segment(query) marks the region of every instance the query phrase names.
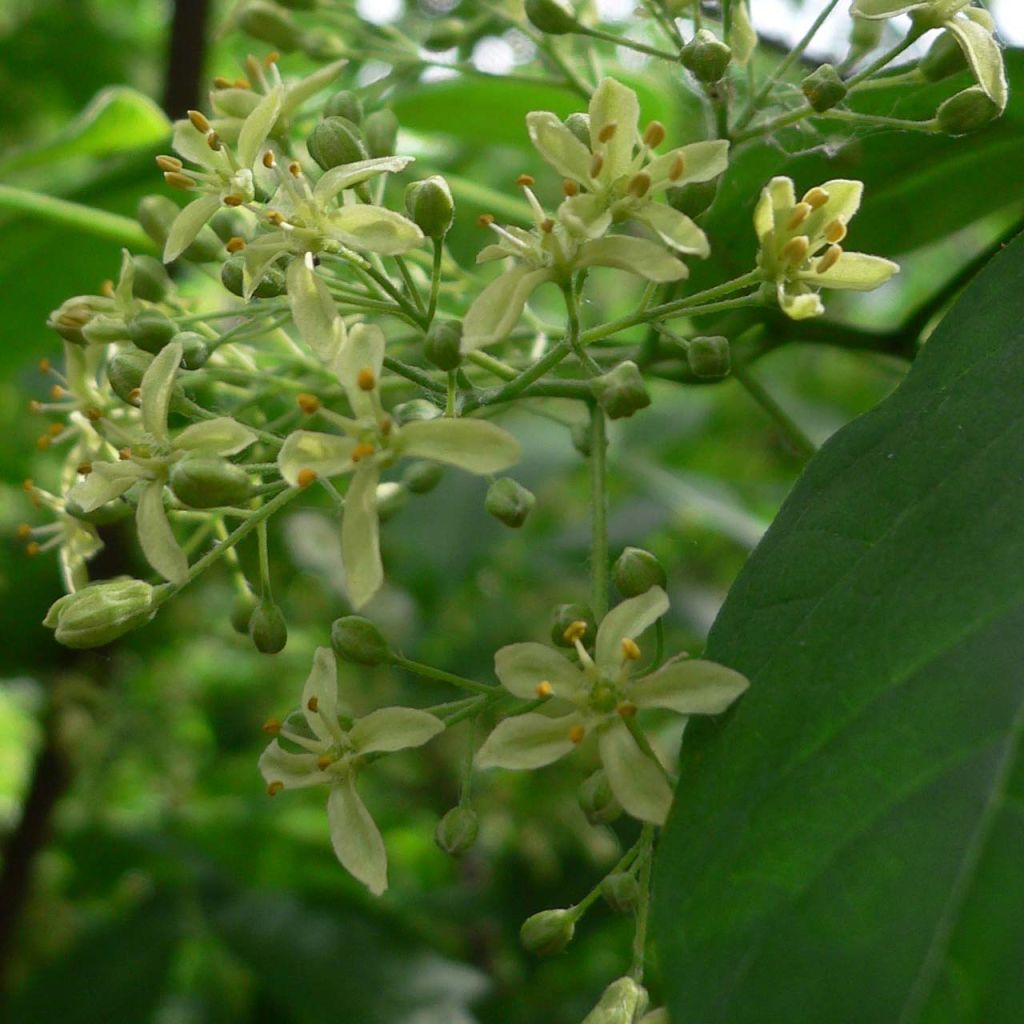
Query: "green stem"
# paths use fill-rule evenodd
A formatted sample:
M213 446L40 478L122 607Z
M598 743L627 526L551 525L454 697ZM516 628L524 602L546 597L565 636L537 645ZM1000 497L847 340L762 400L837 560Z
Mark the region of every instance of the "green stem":
M855 87L863 81L874 76L914 44L923 33L918 27L912 26L905 38L887 51L867 67L845 82L848 89Z
M630 975L638 984L643 982L650 905L651 901L651 879L653 855L654 826L647 824L643 826L642 837L643 848L640 854L641 863L638 881L640 889L640 901L636 913L636 926L633 943Z
M257 534L259 557L260 585L260 595L262 600L272 602L272 592L267 523L265 519L258 523Z
M447 372L447 390L445 416L450 418L456 416L457 382L458 376L455 370Z
M679 63L679 55L640 42L627 37L623 37L588 26L581 26L576 29L576 34L583 35L627 48L674 63Z
M427 320L428 324L432 322L436 313L439 289L440 285L443 255L443 239L433 239L433 256L431 274L431 284L429 300L427 311Z
M420 293L413 280L407 264L403 257L396 255L394 259L404 283L407 291L421 315L426 313Z
M505 693L500 687L480 683L407 658L398 654L394 654L394 664L422 677L450 684L474 693L488 696Z
M592 522L591 557L592 585L592 608L598 622L607 614L609 585L608 581L607 486L607 443L605 413L595 403L591 408L591 489Z
M751 375L748 367L736 363L732 369L732 374L748 393L777 424L800 456L805 460L809 459L817 452L817 447L796 422L792 419L756 378Z
M504 386L470 400L466 404L464 411L479 407L508 401L519 396L526 388L564 360L571 350L570 344L564 338L551 348L547 354Z

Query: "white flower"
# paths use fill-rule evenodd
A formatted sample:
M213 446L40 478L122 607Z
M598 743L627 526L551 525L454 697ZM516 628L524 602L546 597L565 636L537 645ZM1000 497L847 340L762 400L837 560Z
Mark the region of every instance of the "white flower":
M272 721L264 727L300 749L297 753L287 750L275 738L260 757L259 766L271 796L282 790L319 785L330 786L327 808L332 845L341 865L377 896L387 889L387 857L381 834L355 788L356 776L369 755L389 752L421 746L444 730L444 723L426 711L400 707L386 707L354 720L339 713L336 660L331 648L318 648L303 691L301 708L282 725Z
M508 691L525 700L551 697L550 714L530 713L505 719L493 731L476 756L480 768L534 769L547 765L570 753L588 734L595 733L602 763L615 796L627 812L642 821L663 824L671 804L672 791L663 768L651 755L649 743L642 746L625 722L643 708L660 708L684 715L721 713L747 688L747 680L735 671L709 661L674 659L649 675L633 679L632 670L641 653L634 640L668 610L668 597L658 586L623 602L607 614L598 628L593 658L582 644L583 622L569 628L579 659L578 665L551 647L536 643L518 643L500 649L495 656L495 673Z

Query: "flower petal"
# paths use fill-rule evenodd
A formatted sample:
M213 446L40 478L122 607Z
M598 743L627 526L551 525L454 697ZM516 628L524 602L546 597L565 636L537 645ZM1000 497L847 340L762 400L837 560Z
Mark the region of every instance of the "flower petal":
M850 13L869 19L887 19L922 6L927 6L927 0L855 0Z
M631 89L611 78L605 78L600 83L591 98L589 106L591 146L592 151L603 155L604 161L600 176L602 181L611 182L629 172L632 162L634 146L637 142L637 126L639 118L639 106L636 93ZM614 124L612 134L606 143L599 140L603 130Z
M637 819L659 825L665 822L672 803L672 790L659 765L641 749L622 720L616 717L601 730L598 741L601 760L613 793L626 812Z
M584 243L580 248L576 262L576 267L599 266L612 267L633 273L647 280L660 283L679 280L688 276L688 268L661 246L649 240L620 235L611 235Z
M732 704L749 686L748 680L738 672L711 661L682 659L670 662L656 672L631 684L629 699L639 707L657 707L683 714L719 714Z
M355 789L354 777L350 774L332 786L327 807L331 838L334 851L343 867L375 895L381 895L387 888L387 857L382 837L376 825Z
M557 216L569 234L576 238L599 238L608 230L612 222L612 215L605 201L600 197L592 193L583 193L567 198L558 206Z
M343 190L353 187L383 173L399 173L416 158L405 156L390 156L359 161L334 167L324 173L314 187L314 197L321 204L327 202Z
M409 219L389 209L369 204L357 204L343 207L331 213L327 219L332 237L353 248L385 255L403 254L423 242L423 234L419 227Z
M489 474L505 469L519 461L521 454L520 444L514 436L492 422L480 419L443 417L431 420L414 421L402 426L393 447L404 456L431 460L452 465L477 474Z
M808 235L813 238L819 235L825 226L837 220L846 225L860 208L864 185L860 181L844 179L834 179L824 183L820 186L828 195L826 202L815 211L800 228L798 233ZM790 211L786 211L787 218Z
M136 518L138 536L144 555L151 566L166 579L175 584L182 584L188 577L188 560L173 533L164 508L164 486L162 481L152 481L141 493L137 507Z
M291 260L287 272L287 293L295 324L303 341L323 363L331 364L338 354L345 337L345 327L333 298L324 282L306 263L304 257Z
M844 252L834 264L823 273L802 273L800 279L816 286L847 290L868 291L879 287L900 271L899 265L885 258L854 252Z
M230 417L215 418L190 425L181 431L172 442L175 449L209 455L219 455L226 456L236 454L253 444L257 439L257 435L249 428Z
M236 151L238 161L242 168L251 168L259 155L259 151L274 127L281 112L284 91L283 86L277 85L269 92L246 118L240 130Z
M947 22L945 27L956 39L969 63L978 84L989 98L998 106L1000 111L1005 110L1008 100L1008 88L1002 52L991 31L981 24L967 17L954 17Z
M286 751L275 738L267 747L259 758L258 767L268 785L280 782L286 789L302 788L331 782L332 776L320 770L317 765L317 755L310 753L295 753Z
M348 59L340 59L322 67L287 88L282 103L281 112L285 117L289 116L302 104L335 80L341 71L348 63Z
M530 140L543 159L564 177L586 184L590 179L589 171L591 159L591 153L554 113L546 111L536 111L528 114L526 120Z
M652 190L662 187L679 186L684 184L706 182L719 176L727 169L729 144L726 140L715 140L695 143L674 149L652 160L644 170L650 177ZM681 158L683 171L681 176L674 180L669 179L670 172Z
M754 224L758 239L763 242L768 235L775 230L777 215L784 211L791 211L796 202L794 182L788 177L774 177L763 189L754 213Z
M355 471L345 497L341 536L342 546L342 558L346 576L346 587L352 607L359 609L375 595L383 582L383 571L379 547L379 521L376 499L379 471L375 465L365 462Z
M84 513L92 512L125 493L139 480L146 476L146 471L140 466L130 461L119 462L93 462L91 471L85 478L74 485L68 493L67 498L79 506Z
M144 429L156 439L165 444L169 443L167 423L170 402L176 377L182 356L182 346L180 342L171 342L160 351L148 366L142 378L140 386L140 408Z
M338 701L336 660L332 648L318 647L315 652L312 666L304 684L301 710L312 733L326 745L333 744L341 735L341 729L338 723Z
M544 644L528 642L509 645L498 650L495 655L495 672L502 685L514 695L527 700L537 699L537 685L548 681L555 696L569 700L587 683L581 670L560 652Z
M604 617L597 631L595 654L598 667L603 674L614 678L623 661L622 640L634 638L642 633L668 610L669 602L666 592L660 587L653 587L644 593L621 602Z
M381 329L374 324L357 324L350 331L339 349L333 368L348 397L354 415L358 418L373 417L376 408L369 392L360 386L359 377L363 370L370 370L375 386L380 377L386 345L386 340Z
M476 762L480 769L495 767L517 770L528 770L543 767L570 753L576 747L569 735L572 726L581 724L582 718L575 713L553 718L540 713L529 713L505 719L495 728L477 753Z
M357 720L348 734L355 750L361 753L384 751L389 752L421 746L445 730L444 722L426 711L403 707L384 707Z
M778 291L779 304L783 312L792 319L798 320L811 318L824 314L824 306L817 292L801 284L780 285Z
M169 230L163 253L163 262L168 263L176 259L189 247L212 216L221 207L221 200L217 194L206 194L192 201L178 213Z
M543 283L554 280L554 273L548 269L536 269L522 265L507 270L485 287L472 304L463 322L462 352L469 352L502 341L515 327L532 292Z

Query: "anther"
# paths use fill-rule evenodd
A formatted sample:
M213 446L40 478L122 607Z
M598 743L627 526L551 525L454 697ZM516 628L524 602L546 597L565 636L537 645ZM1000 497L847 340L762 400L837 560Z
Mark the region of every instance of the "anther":
M51 443L51 439L49 435L44 434L37 438L36 443L37 450L46 451L49 447Z
M272 66L278 62L280 58L280 54L276 51L271 51L264 59L264 67L269 70Z
M232 254L239 252L246 247L246 240L239 236L232 236L227 242L225 246L226 251Z
M222 200L224 205L231 207L238 207L243 205L245 201L243 196L236 194L232 194L227 196Z
M358 371L357 378L357 385L363 391L372 391L376 386L376 376L372 368L364 367Z
M664 140L666 133L664 125L657 121L652 121L647 126L642 137L644 144L650 148L657 148Z
M374 454L375 450L374 445L364 442L356 445L353 450L351 456L352 463L357 463L363 459Z
M76 471L79 475L88 476L92 471L92 466L91 462L82 462L76 467Z
M43 411L43 407L42 403L34 399L29 401L28 406L30 413L37 414Z
M184 190L191 190L195 185L194 179L180 172L164 172L165 182L172 187Z
M188 118L194 127L199 131L205 134L212 129L208 120L200 111L190 109L187 113Z
M288 166L289 173L296 178L300 177L302 174L302 169L301 164L297 161L291 161Z
M309 393L301 393L295 398L299 407L306 415L311 415L317 412L321 408L321 403L318 397Z
M555 221L550 218L546 218L540 225L541 230L548 234L552 232L555 226Z
M120 461L129 461L132 455L130 447L124 447L119 450L118 455Z
M595 153L591 159L590 168L590 176L593 178L599 177L604 164L604 157L599 153Z
M25 492L30 494L35 491L35 486L34 481L30 478L25 478L22 483L22 488Z
M266 789L267 796L273 797L277 795L280 791L284 789L284 784L280 781L274 781L269 783Z
M312 469L307 467L299 470L296 476L297 485L301 488L305 488L311 485L317 479L317 473Z
M637 713L637 706L627 701L619 704L616 709L619 716L625 719L635 717Z
M309 711L315 713L318 711L318 698L316 695L312 695L307 701L306 705Z
M55 400L62 399L67 392L61 385L54 385L50 391L50 397Z
M675 182L682 178L685 171L685 160L682 154L677 154L670 163L668 174L669 181Z
M324 771L335 761L330 755L324 754L317 759L317 766L319 770Z
M57 423L53 423L48 427L48 431L51 437L56 437L62 432L64 428L63 424Z
M794 207L792 214L786 225L786 230L793 230L800 226L810 215L813 209L809 203L801 202Z
M394 425L394 420L388 415L386 414L378 420L378 430L380 434L386 437L390 435Z
M801 235L793 238L783 247L782 256L785 261L795 266L801 264L807 259L810 249L810 239L805 235Z
M651 185L651 179L649 175L641 171L632 177L627 185L627 192L641 199L649 190Z
M624 658L631 661L639 660L641 656L641 652L639 647L633 639L629 638L623 638L621 642L621 649Z
M45 375L51 373L51 364L49 359L44 358L39 360L38 367L40 373Z
M110 279L106 279L100 283L100 294L105 297L112 298L115 296L115 289L114 282Z
M25 552L29 557L34 557L40 552L41 548L38 542L33 541L26 545Z
M216 132L211 130L206 137L206 141L208 146L212 151L217 152L221 150L222 144L220 137Z
M818 261L815 267L816 273L823 274L834 267L844 252L840 245L836 244L830 246L822 257Z
M493 224L495 219L493 214L488 213L483 213L477 219L478 225L482 227L489 227Z
M271 150L267 150L262 157L262 163L265 168L270 169L274 168L276 161L274 154Z
M213 79L213 84L214 88L220 90L230 88L232 84L230 80L222 76L215 76Z
M262 723L261 730L268 735L278 735L281 729L281 721L271 718Z
M267 221L276 226L281 226L284 222L284 218L282 214L275 210L270 210L266 212Z
M516 185L522 187L533 187L535 183L534 177L525 173L520 175L516 179Z
M251 90L251 84L249 80L243 77L239 77L233 82L234 87L243 90Z
M572 726L568 731L568 738L573 744L577 745L581 743L585 737L585 728L581 725L577 724Z
M182 170L184 165L181 160L169 155L161 155L156 157L156 164L161 171L168 172L177 172Z
M598 140L602 143L607 143L613 138L617 130L617 122L611 121L602 126L598 134Z
M21 523L16 530L16 536L22 540L26 540L31 537L32 531L32 527L26 523Z
M567 178L563 180L562 185L563 194L567 197L572 197L579 194L579 186L576 181Z
M553 694L553 689L551 683L545 679L537 685L535 692L538 699L549 699Z
M845 223L841 218L837 218L826 225L823 233L826 240L832 243L838 243L844 240L847 234L847 228Z
M573 621L564 631L563 636L567 643L574 643L578 640L580 640L585 636L588 627L586 621L582 620Z
M140 405L141 401L141 387L136 387L129 392L128 399L129 403L136 406Z
M812 207L815 211L829 201L829 193L824 188L816 187L809 190L803 197L803 201Z

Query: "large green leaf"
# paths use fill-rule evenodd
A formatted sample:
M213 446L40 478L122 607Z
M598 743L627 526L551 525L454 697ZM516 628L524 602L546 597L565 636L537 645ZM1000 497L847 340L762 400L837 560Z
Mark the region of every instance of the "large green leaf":
M881 406L835 435L811 463L731 593L709 639L709 655L750 675L752 687L728 722L691 729L676 806L659 856L655 923L674 1024L761 1024L788 1021L841 1024L1015 1024L1024 1004L1024 812L1024 761L1018 749L1024 725L1024 465L1021 394L1024 390L1024 238L1020 238L987 267L941 324L902 386Z

